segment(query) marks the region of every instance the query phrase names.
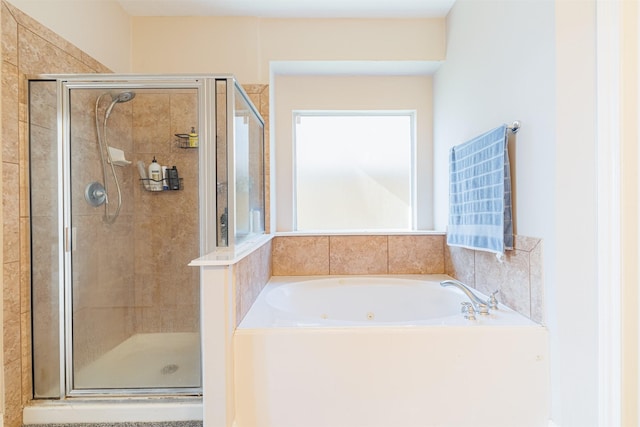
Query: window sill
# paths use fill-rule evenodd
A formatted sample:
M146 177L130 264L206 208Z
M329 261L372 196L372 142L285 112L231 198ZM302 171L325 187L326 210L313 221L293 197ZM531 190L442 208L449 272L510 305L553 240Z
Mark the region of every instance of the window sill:
M315 231L311 230L299 231L275 232L274 236L331 236L335 235L344 236L357 236L364 235L362 236L381 235L409 235L413 236L422 235L446 235L446 232L433 230L319 230Z

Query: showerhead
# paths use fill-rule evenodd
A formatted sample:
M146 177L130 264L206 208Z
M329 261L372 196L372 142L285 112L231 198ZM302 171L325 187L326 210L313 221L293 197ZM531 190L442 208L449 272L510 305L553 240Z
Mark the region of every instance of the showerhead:
M115 94L111 94L112 99L111 103L107 109L105 115L105 121L109 117L113 108L116 103L124 103L132 100L135 96L135 92L131 91L122 92Z
M127 92L123 92L116 94L112 94L112 100L117 103L122 103L127 102L131 100L136 96L135 92L131 91L125 91Z

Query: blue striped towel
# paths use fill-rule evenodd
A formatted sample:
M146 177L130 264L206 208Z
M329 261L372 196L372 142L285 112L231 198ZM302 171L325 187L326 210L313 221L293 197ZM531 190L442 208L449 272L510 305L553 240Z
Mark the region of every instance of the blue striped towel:
M506 249L513 249L513 232L511 202L511 189L510 168L507 147L507 126L503 125L465 143L452 147L450 151L450 204L447 245L494 252L501 257Z

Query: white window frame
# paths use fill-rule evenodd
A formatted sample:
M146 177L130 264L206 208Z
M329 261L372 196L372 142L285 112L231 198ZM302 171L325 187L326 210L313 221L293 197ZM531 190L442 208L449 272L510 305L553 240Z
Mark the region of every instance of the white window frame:
M348 117L397 116L408 117L410 121L410 157L409 172L410 178L409 182L410 208L410 220L407 229L397 229L387 228L387 230L402 231L411 231L416 229L416 219L417 215L416 202L416 124L416 110L295 110L292 112L293 144L293 210L293 230L305 232L310 230L299 230L298 227L297 199L298 195L297 182L297 173L296 154L297 144L295 128L299 118L315 116L320 117ZM364 227L348 231L367 231ZM336 230L320 229L320 231L330 232ZM382 231L382 229L374 229L378 231Z

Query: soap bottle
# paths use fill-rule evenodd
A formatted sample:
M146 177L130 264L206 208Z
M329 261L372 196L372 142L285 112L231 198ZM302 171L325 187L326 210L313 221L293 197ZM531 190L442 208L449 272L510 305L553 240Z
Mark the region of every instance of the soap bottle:
M149 167L149 179L150 179L149 183L151 191L162 191L163 184L162 181L162 169L160 165L154 156L152 161Z
M168 190L169 190L169 182L168 171L168 167L163 165L161 167L162 183L162 187L163 191Z
M171 169L167 169L169 190L180 190L180 182L177 169L175 165Z
M194 147L198 147L198 135L196 132L195 127L192 127L190 132L189 135L188 142L189 140L189 147L196 148Z

